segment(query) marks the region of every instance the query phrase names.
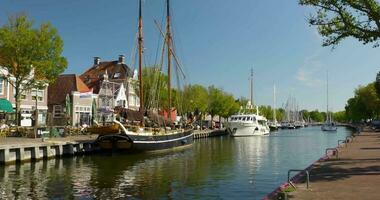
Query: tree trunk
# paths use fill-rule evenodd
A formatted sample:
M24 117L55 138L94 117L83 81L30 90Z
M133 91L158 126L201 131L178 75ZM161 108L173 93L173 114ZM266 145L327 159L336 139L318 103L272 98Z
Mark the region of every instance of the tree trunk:
M21 115L20 110L20 101L21 101L20 99L19 88L16 87L15 90L15 99L16 115L16 126L20 126L20 119Z

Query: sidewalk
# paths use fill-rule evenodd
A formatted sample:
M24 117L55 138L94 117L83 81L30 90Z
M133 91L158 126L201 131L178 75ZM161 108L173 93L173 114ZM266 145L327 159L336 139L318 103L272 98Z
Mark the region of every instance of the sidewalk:
M97 137L97 135L92 134L94 135L80 135L63 137L46 138L43 142L42 138L35 138L37 139L32 138L12 137L8 137L0 138L0 148L3 146L15 146L20 145L39 144L43 144L57 142L77 142L94 141Z
M356 136L352 142L348 143L346 147L339 147L339 159L333 159L316 163L313 167L310 173L310 188L306 190L305 183L300 183L296 184L297 190L288 195L289 199L300 200L306 199L311 200L324 199L328 200L333 199L380 199L380 133L368 132L363 132L358 136Z

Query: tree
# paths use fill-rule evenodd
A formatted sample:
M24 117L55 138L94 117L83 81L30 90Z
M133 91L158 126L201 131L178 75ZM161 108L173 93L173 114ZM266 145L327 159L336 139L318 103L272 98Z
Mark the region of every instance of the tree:
M346 112L344 111L341 111L333 113L333 119L338 122L347 122Z
M185 87L184 92L184 110L187 112L193 112L197 110L198 111L203 114L206 112L208 104L208 92L206 88L200 85L195 84L197 85L189 85Z
M66 69L67 63L66 59L61 56L63 48L63 42L57 32L57 30L48 23L41 24L38 28L33 28L33 22L28 19L25 15L14 17L10 17L7 24L0 28L0 64L8 73L3 75L6 80L15 88L16 110L16 120L19 124L19 118L18 114L20 110L20 98L23 93L32 89L38 84L44 83L47 84L53 81Z
M325 117L326 115L322 113L317 110L315 110L310 112L309 111L310 119L313 121L317 122L321 122L325 121Z
M347 103L346 108L345 106L347 118L353 121L359 121L363 119L371 119L377 117L379 117L380 111L380 100L376 92L375 85L375 83L371 83L366 86L362 86L356 89L355 92L355 96L347 101Z
M376 92L379 98L380 98L380 70L377 74L375 82L375 86Z
M208 89L208 94L209 98L207 111L210 114L212 118L216 115L220 114L220 113L223 109L223 92L222 90L217 88L214 86L210 86Z
M378 1L374 0L301 0L298 2L302 5L315 7L317 12L309 17L309 24L318 27L318 32L324 37L323 46L336 46L342 40L348 37L352 37L357 39L365 44L370 43L374 43L374 47L379 46L378 41L380 37L380 6Z

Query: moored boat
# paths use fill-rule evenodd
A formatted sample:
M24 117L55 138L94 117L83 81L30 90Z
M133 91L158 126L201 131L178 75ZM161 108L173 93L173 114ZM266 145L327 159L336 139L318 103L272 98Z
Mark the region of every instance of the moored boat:
M232 115L229 120L227 124L227 129L232 134L230 135L235 137L242 136L258 136L267 135L270 133L270 129L268 125L267 124L267 119L264 117L259 115L253 114L242 114L240 115Z
M105 149L111 149L135 151L139 152L142 151L152 151L169 149L177 147L184 147L193 144L193 133L192 129L184 128L175 128L172 117L171 81L170 83L172 58L174 56L174 52L172 44L173 43L171 34L170 13L170 1L166 0L166 11L167 17L166 34L161 33L164 38L167 54L167 61L166 61L168 72L167 74L168 78L167 92L168 92L168 115L166 118L163 116L155 116L157 117L166 119L161 120L162 124L155 124L160 128L145 127L145 120L143 115L149 115L150 111L144 109L144 91L142 74L143 62L143 45L142 22L142 0L139 0L138 36L138 47L139 63L138 61L139 69L139 86L140 110L135 113L135 115L142 115L133 121L140 121L139 126L133 125L127 125L115 119L113 121L119 128L121 130L119 134L114 134L100 135L97 140L101 147ZM122 108L117 111L118 118L127 118L128 114L125 109ZM165 109L161 106L160 108L156 108L156 110Z
M323 131L330 132L336 132L337 130L336 122L335 124L332 119L331 112L329 112L329 93L328 76L328 71L327 73L327 83L326 87L327 91L327 98L326 115L326 119L325 123L321 126L321 130Z

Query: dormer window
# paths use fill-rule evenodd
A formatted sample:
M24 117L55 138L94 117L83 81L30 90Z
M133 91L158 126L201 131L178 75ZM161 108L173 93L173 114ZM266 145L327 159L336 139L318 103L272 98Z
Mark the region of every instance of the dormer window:
M120 78L121 74L120 72L116 72L116 74L115 72L113 78L118 79L116 78Z

